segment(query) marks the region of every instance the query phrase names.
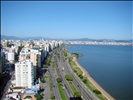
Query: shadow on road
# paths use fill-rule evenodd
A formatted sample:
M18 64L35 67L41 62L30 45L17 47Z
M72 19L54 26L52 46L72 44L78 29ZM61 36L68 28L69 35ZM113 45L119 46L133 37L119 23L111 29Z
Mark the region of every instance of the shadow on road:
M68 100L82 100L81 97L72 97Z

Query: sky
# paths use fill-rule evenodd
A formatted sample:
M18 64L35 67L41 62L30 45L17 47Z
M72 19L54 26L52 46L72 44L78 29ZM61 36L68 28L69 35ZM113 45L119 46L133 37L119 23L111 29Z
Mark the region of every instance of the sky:
M1 1L1 34L4 35L10 36L25 37L33 37L40 36L49 38L64 39L77 39L81 38L98 39L109 39L126 40L131 39L133 38L132 33L132 21L132 10L133 10L132 6L133 2L131 1Z

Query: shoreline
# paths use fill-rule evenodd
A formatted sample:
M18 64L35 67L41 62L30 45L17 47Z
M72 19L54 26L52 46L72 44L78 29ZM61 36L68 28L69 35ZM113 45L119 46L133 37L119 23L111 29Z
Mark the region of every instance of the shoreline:
M85 71L87 70L81 66L77 60L77 58L75 57L73 57L73 61L76 63L77 67L79 67L83 72L83 76L87 77L90 82L104 95L108 100L115 100L115 98L114 98L101 87L90 75L88 72L89 71Z

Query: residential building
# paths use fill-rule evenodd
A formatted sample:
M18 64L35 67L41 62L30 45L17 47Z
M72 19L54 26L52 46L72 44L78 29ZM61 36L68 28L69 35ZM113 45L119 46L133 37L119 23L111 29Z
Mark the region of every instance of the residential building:
M22 48L22 49L19 56L19 61L26 60L24 59L29 59L30 57L30 48Z
M16 86L23 86L28 88L32 88L31 87L34 83L34 78L35 80L34 75L34 67L32 61L29 59L27 59L16 63L15 66L15 72L16 82Z
M12 63L13 61L14 63L14 56L15 56L14 52L8 52L8 55L7 60Z
M0 64L0 73L2 73L3 69L5 66L5 62L6 62L4 49L1 49L1 53Z

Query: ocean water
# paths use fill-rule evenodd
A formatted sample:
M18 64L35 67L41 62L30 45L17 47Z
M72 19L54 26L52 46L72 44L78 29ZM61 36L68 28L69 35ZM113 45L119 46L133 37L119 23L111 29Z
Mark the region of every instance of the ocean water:
M82 53L84 56L78 58L78 62L88 71L91 76L101 87L116 99L119 100L133 100L133 62L132 63L133 51L132 46L124 46L106 45L85 45L69 44L68 52L75 52Z

